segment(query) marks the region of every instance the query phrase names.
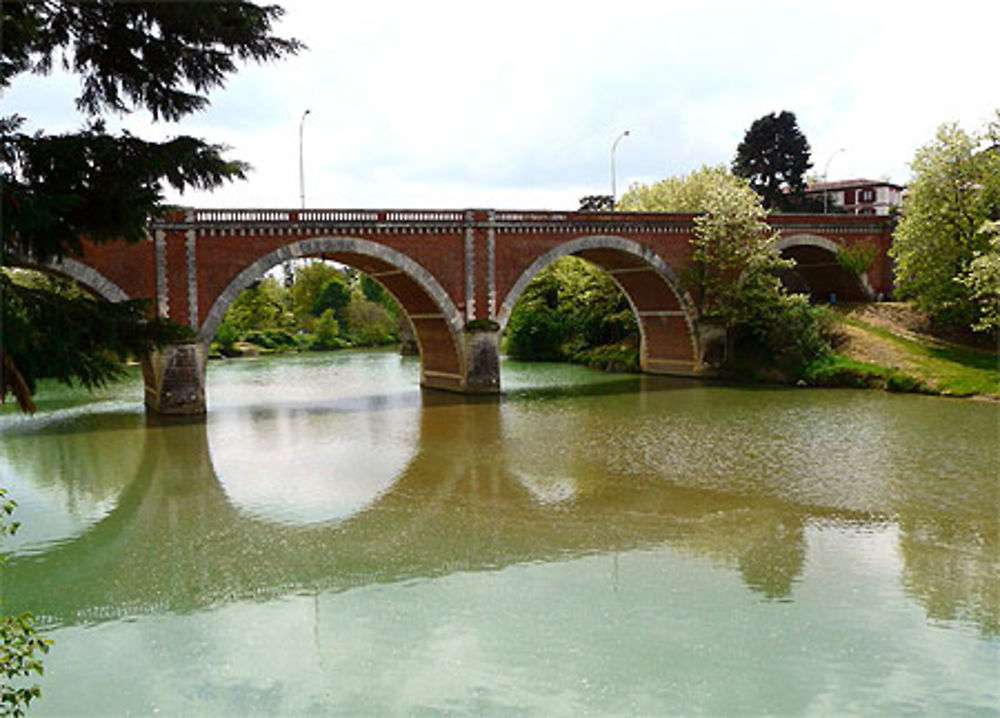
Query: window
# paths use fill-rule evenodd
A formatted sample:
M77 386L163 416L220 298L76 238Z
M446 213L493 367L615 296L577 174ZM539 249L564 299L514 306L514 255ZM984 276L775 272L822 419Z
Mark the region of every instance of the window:
M867 188L859 191L859 202L873 202L875 198L875 190L871 188Z

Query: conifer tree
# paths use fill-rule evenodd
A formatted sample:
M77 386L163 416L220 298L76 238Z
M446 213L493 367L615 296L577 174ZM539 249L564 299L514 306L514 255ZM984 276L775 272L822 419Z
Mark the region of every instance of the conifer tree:
M811 166L809 142L799 128L794 113L783 111L766 115L754 121L738 147L732 166L733 174L748 179L752 188L761 196L765 209L772 211L791 211L805 207L805 174Z
M81 77L81 91L75 102L83 125L73 133L24 132L25 118L15 113L0 117L0 178L3 182L1 265L34 264L80 254L82 237L96 242L141 240L149 220L164 211L164 189L208 189L246 176L248 164L224 157L225 146L183 134L163 142L147 141L128 132L110 133L101 117L144 109L157 121L176 121L208 106L208 91L220 87L241 61L271 61L301 50L299 41L273 36L272 25L284 12L277 5L260 6L249 2L187 3L45 0L27 1L5 0L0 6L3 34L0 50L0 90L22 73L47 74L56 63ZM176 340L182 329L148 319L148 305L140 301L119 304L26 288L11 280L10 273L0 270L0 290L3 296L2 373L0 377L0 399L12 392L27 411L35 377L51 374L89 386L107 381L119 368L115 357L146 352L154 345Z

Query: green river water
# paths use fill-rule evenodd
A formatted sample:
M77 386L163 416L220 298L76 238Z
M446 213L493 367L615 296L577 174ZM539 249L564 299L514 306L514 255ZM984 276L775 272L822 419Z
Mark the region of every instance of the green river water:
M476 401L418 389L418 363L386 351L212 362L208 378L209 412L204 422L160 423L144 416L138 375L94 395L49 387L34 418L0 413L0 483L18 503L22 530L5 544L4 611L32 610L53 644L33 715L579 714L870 714L997 715L1000 708L1000 404L876 392L713 385L658 377L601 374L574 366L503 363L503 396Z

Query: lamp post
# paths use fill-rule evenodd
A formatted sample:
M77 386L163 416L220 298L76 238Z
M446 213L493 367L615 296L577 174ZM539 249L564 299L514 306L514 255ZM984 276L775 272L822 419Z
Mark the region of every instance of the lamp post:
M838 148L828 159L824 168L823 179L824 185L827 184L828 178L828 169L830 164L836 155L844 151L844 148ZM824 186L824 214L828 213L828 188Z
M306 109L301 116L299 130L299 174L300 194L301 208L305 209L304 171L303 148L303 129L306 116L311 113L311 109Z
M615 155L618 144L624 138L630 135L630 131L625 129L615 140L612 145L611 152L611 198L612 209L613 211L616 199L616 174Z

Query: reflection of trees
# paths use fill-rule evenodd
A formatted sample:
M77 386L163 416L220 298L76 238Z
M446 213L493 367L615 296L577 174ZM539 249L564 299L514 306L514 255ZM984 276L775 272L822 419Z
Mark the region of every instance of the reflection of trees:
M4 432L6 464L39 485L60 485L93 501L118 496L116 508L82 535L34 554L13 557L5 574L4 601L11 611L26 607L60 621L102 620L152 610L188 611L231 600L277 596L296 591L342 590L366 584L421 578L606 552L661 546L736 571L749 589L768 599L790 598L806 562L805 526L817 517L865 521L866 513L814 508L740 491L738 482L724 491L678 485L669 479L703 456L706 449L668 441L677 424L704 410L700 405L671 421L660 415L647 435L638 424L624 426L630 434L612 447L607 421L588 411L586 401L617 402L620 413L648 418L641 409L658 384L636 393L636 378L618 378L584 389L543 391L481 402L438 393L414 394L402 403L382 397L352 398L335 427L374 436L387 427L378 412L401 412L419 423L414 454L392 484L375 500L347 518L309 525L280 525L255 518L231 504L216 475L205 424L146 425L141 415L88 415L40 429L46 441L32 441L32 432ZM1000 528L994 515L963 506L948 520L932 510L937 495L911 483L912 502L899 513L904 586L933 619L972 621L992 636L1000 632ZM258 416L299 428L304 420L317 435L330 427L329 408L308 404L296 409L261 409ZM249 432L246 453L274 451L273 435ZM252 409L229 420L248 421ZM982 485L975 484L969 494L983 496ZM227 486L240 476L226 476Z
M959 620L976 624L986 635L1000 635L1000 517L984 517L966 519L913 517L904 515L900 522L900 550L905 563L903 570L903 583L908 594L922 605L930 618L941 620Z
M804 551L801 528L805 514L793 507L702 490L678 488L665 482L612 477L602 482L590 477L568 502L540 502L509 466L512 448L501 431L498 405L428 394L420 416L420 439L416 454L390 489L359 513L336 523L296 527L266 523L232 508L215 475L204 423L150 426L142 433L142 459L111 513L82 536L39 555L11 560L6 600L13 609L30 605L38 614L66 622L111 618L153 610L191 610L229 600L281 595L294 590L341 590L360 585L500 567L526 562L668 544L740 570L750 588L770 597L787 596L801 568ZM566 458L568 471L592 470L570 451ZM110 443L102 451L126 451L125 444Z
M134 440L136 430L144 426L143 414L93 414L75 417L71 423L65 421L27 431L7 430L3 438L3 456L16 473L30 475L33 484L41 488L53 489L65 494L68 512L76 516L79 507L91 506L113 499L128 482L142 459L142 444Z

